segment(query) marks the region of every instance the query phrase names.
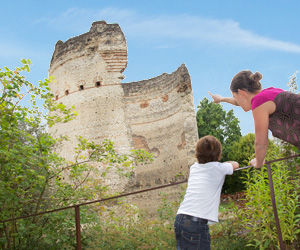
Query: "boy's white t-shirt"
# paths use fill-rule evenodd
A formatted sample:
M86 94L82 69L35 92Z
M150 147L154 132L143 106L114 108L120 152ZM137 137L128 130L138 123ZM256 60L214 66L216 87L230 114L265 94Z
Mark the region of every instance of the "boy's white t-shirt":
M177 214L185 214L201 218L206 219L213 222L218 222L218 212L220 201L221 190L225 179L225 176L233 174L233 167L231 163L210 162L204 164L200 164L196 162L190 167L190 171L186 193L184 199L179 208Z

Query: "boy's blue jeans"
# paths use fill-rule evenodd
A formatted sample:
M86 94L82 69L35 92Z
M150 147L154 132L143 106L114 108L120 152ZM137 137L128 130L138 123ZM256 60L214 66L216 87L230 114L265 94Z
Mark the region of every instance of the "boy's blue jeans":
M177 244L177 250L210 250L210 239L209 226L204 222L200 218L199 222L194 219L198 217L193 217L181 214L178 214L175 219L174 228Z

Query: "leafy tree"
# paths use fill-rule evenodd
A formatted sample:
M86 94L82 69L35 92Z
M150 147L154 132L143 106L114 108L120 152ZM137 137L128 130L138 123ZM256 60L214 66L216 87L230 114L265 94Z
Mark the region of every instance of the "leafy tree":
M223 109L222 105L211 102L209 102L207 98L203 98L198 107L196 116L197 122L199 139L200 138L207 135L212 135L219 139L222 145L223 149L223 155L222 160L224 161L228 160L228 154L231 150L230 149L234 142L238 141L241 136L241 130L239 125L239 121L234 115L233 109L227 112Z
M112 167L123 176L130 176L133 167L140 162L151 158L147 152L140 150L135 150L127 154L119 154L115 151L113 143L108 139L99 144L90 142L79 136L78 141L78 146L74 149L77 155L73 162L68 162L57 154L59 147L65 138L54 139L47 131L47 127L59 122L67 122L77 116L73 108L68 108L62 104L54 102L48 86L51 79L45 79L36 86L26 80L21 73L25 71L30 72L31 61L22 59L23 67L18 67L13 71L4 66L4 71L0 70L0 182L0 221L16 217L24 216L64 206L77 204L85 201L110 195L109 188L104 181L112 171ZM14 221L0 224L0 248L5 249L55 249L54 245L58 244L58 249L62 249L64 245L71 246L74 242L75 236L73 211L68 210L52 214ZM95 220L96 212L84 208L81 209L82 223L87 223ZM36 103L43 101L42 107ZM100 167L99 163L104 163Z

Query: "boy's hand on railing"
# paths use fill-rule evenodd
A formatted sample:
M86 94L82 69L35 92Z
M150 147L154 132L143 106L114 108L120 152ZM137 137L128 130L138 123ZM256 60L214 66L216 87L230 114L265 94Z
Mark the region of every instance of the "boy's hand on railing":
M235 161L227 161L227 162L232 164L233 168L234 171L239 168L239 163Z

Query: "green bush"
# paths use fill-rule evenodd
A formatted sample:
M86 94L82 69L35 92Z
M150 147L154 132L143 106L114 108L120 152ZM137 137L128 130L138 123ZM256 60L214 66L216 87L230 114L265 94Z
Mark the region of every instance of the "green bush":
M167 249L176 249L176 245L175 236L173 230L171 230L169 226L160 225L162 224L158 221L151 221L141 220L140 222L134 225L131 225L125 228L117 228L113 225L106 225L105 229L100 226L93 228L93 231L86 234L85 242L87 242L87 245L85 249L95 250L96 249L124 250L147 249L160 250Z
M277 249L279 245L276 225L275 223L273 209L271 201L267 169L268 168L264 167L260 170L256 171L248 171L246 176L245 183L247 188L245 193L247 198L246 209L239 210L239 215L244 226L248 231L247 236L252 243L250 245L258 247L261 249ZM284 243L287 249L298 249L300 245L297 241L300 235L300 229L299 222L300 218L299 209L299 195L295 187L299 187L299 175L294 179L292 179L287 166L280 162L272 165L272 172L276 203Z
M210 225L211 243L211 249L214 250L251 250L258 249L253 246L248 246L248 240L246 236L246 232L242 226L239 219L235 216L215 224ZM232 210L229 211L229 217L231 212L232 214Z
M150 249L156 250L169 249L175 249L176 247L175 235L173 230L173 226L168 223L164 223L160 220L150 219L147 216L147 211L142 211L133 205L120 201L116 206L107 208L104 212L100 214L98 219L92 226L90 223L84 231L82 236L83 242L83 248L88 250L100 249L121 250Z

